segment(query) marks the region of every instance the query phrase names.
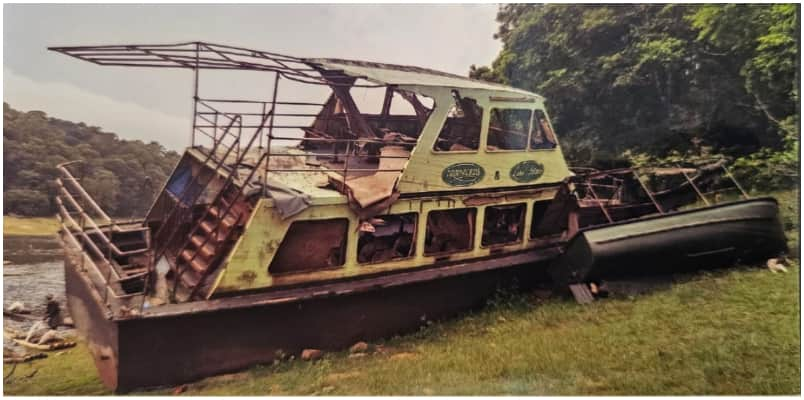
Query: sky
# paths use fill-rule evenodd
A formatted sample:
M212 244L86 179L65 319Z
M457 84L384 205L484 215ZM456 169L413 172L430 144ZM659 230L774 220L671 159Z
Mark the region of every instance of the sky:
M156 140L171 149L178 150L188 145L191 125L193 79L190 70L132 68L99 66L46 50L48 46L175 43L190 41L205 41L251 48L302 57L325 57L367 60L420 66L465 75L471 64L489 65L501 48L501 43L492 37L498 27L495 21L497 6L492 4L412 5L348 5L344 4L306 5L255 4L249 5L132 5L5 4L3 15L3 99L14 108L22 111L41 110L54 117L101 127L126 139ZM273 75L259 72L215 72L202 72L201 97L222 96L229 98L269 98Z

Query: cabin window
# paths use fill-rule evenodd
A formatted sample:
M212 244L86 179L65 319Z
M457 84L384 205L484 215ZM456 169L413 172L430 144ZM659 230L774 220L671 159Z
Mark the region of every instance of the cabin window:
M347 232L349 223L346 218L341 219L298 221L293 222L276 252L268 270L272 274L311 271L331 268L340 266L344 264L344 258Z
M566 226L565 221L559 221L562 223L557 223L551 226L541 226L544 220L549 206L552 202L551 200L546 200L542 201L535 201L533 207L533 213L531 223L530 236L533 238L548 236L563 232Z
M470 250L473 246L473 240L476 212L475 208L457 209L432 211L428 214L424 254L427 255L438 255Z
M533 125L533 130L530 141L530 149L554 149L556 146L556 139L552 128L546 116L542 110L537 110L534 112Z
M453 94L454 104L450 107L445 124L443 126L434 146L434 150L440 152L463 151L474 151L478 150L480 137L483 108L478 105L475 99L467 97L461 97L458 91L453 90Z
M405 213L407 214L377 216L361 225L358 243L358 263L378 263L410 257L414 254L417 213Z
M487 148L490 151L507 150L526 150L532 117L532 111L524 109L491 109L490 118L490 123L488 133Z
M481 246L488 246L515 243L521 241L525 214L525 203L511 205L491 206L486 207L484 215L483 235L481 239Z

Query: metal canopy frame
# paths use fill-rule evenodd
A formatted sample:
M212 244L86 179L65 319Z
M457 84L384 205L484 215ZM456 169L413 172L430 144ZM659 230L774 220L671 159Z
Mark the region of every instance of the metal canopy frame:
M302 83L332 86L346 85L337 81L346 78L356 78L339 71L328 71L304 59L265 51L198 41L173 44L139 44L88 46L69 46L51 47L47 49L99 65L108 66L167 68L182 68L197 71L201 69L234 70L244 70L274 72L285 78ZM384 84L369 85L349 84L353 87L384 87ZM328 72L326 77L321 74L322 70Z

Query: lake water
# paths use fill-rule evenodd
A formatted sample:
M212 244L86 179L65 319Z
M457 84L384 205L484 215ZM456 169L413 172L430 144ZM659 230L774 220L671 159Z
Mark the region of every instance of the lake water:
M3 238L3 306L5 310L14 302L19 301L23 303L26 309L32 310L35 316L40 317L44 315L45 295L51 294L58 300L66 315L66 307L64 289L64 279L62 251L56 236L45 237L11 236ZM4 322L7 326L17 329L26 329L32 324L31 320L17 321L4 317Z

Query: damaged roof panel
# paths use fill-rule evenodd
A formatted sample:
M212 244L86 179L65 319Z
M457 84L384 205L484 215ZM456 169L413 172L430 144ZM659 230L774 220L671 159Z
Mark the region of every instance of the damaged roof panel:
M341 71L347 75L360 78L364 78L377 83L392 85L413 85L492 90L519 94L542 100L541 96L531 92L503 85L468 78L463 76L425 68L363 61L320 58L322 59L305 59L306 62L319 66L323 69Z

